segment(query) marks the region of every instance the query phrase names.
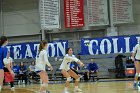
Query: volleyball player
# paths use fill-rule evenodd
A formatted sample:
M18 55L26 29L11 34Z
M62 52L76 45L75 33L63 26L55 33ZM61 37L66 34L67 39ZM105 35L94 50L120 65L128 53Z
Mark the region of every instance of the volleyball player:
M0 92L3 85L4 73L4 69L3 71L4 67L4 59L8 58L7 57L8 49L6 47L7 43L8 45L8 40L6 36L1 36L0 41ZM8 67L9 72L14 76L14 72L9 68Z
M138 77L140 77L140 38L139 40L139 44L137 44L134 48L133 52L132 53L132 59L134 62L136 70L134 81L134 86L133 86L135 90L137 86ZM139 86L140 86L140 85L139 84Z
M13 60L10 56L10 52L8 52L7 56L8 57L4 59L4 66L5 64L4 69L4 74L5 82L10 83L11 89L12 91L16 90L14 88L14 76L8 71L12 70L13 66L12 64Z
M46 65L49 66L49 67L52 72L53 69L50 63L49 63L47 55L48 55L46 50L47 48L47 41L44 40L40 42L39 49L39 53L36 58L36 66L35 70L39 75L42 82L43 82L40 88L39 93L48 93L47 86L48 88L48 76L46 71L45 68Z
M70 84L69 84L71 80L71 77L75 78L75 85L74 92L81 92L82 91L79 87L78 89L78 84L80 79L78 75L73 71L70 69L70 63L73 61L77 62L80 66L84 66L84 64L78 59L73 55L73 51L72 48L68 48L66 51L66 54L64 58L63 57L63 61L60 67L61 71L61 73L62 73L65 78L66 76L66 82L65 86L64 93L69 93L68 90L68 88Z

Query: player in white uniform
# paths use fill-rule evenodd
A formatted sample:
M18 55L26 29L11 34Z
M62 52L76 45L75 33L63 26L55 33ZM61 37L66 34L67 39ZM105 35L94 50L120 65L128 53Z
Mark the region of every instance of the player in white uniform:
M66 52L67 53L63 59L63 61L60 67L60 68L62 71L61 72L64 76L65 77L67 78L65 86L64 93L69 93L68 90L70 80L71 82L71 77L75 78L75 87L74 91L77 92L81 92L82 90L78 88L78 84L80 79L79 78L79 77L75 72L70 69L70 63L73 61L77 62L77 63L81 65L79 66L84 66L84 64L78 59L73 55L73 51L72 48L68 48Z
M133 86L135 90L137 86L138 77L140 77L140 38L139 40L139 44L136 45L132 53L132 59L134 62L136 70L136 72L134 80L134 86ZM139 84L138 83L138 85L139 85Z
M47 92L48 82L48 77L47 73L45 69L46 65L49 66L49 67L52 72L53 69L51 65L48 60L47 53L46 48L47 50L47 42L44 40L40 42L39 49L39 53L37 57L36 58L36 66L35 71L39 74L40 78L41 79L43 83L40 88L39 93L46 93Z

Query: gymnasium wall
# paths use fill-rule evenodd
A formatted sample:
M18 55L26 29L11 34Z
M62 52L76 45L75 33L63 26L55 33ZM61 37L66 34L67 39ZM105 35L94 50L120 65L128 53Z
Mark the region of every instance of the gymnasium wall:
M3 26L2 25L2 7L1 6L2 4L0 0L0 37L2 34L3 29L2 31L3 27L2 29Z
M1 23L3 27L1 27L0 32L0 33L4 32L4 35L10 36L12 38L16 37L14 36L30 35L39 34L40 36L40 26L39 15L38 4L38 0L3 0L2 4L3 14L3 22L0 22ZM134 23L126 24L117 25L118 29L118 35L125 35L140 34L140 9L139 11L140 5L140 1L138 0L133 0L133 7L134 19ZM89 27L86 23L85 26L86 27L79 29L72 29L72 30L76 31L77 30L93 30L91 31L98 29L98 30L103 29L105 30L104 35L106 35L107 34L106 29L107 31L107 26L101 27ZM68 33L71 29L65 29L64 26L64 17L61 17L61 28L63 29L55 30L53 31L55 32L68 31ZM85 23L87 22L86 0L84 0L84 7ZM63 9L63 0L61 0L61 16L64 16ZM55 36L53 37L52 35L52 41ZM74 34L76 33L74 32L73 32ZM76 39L78 38L73 38ZM81 31L80 33L82 33ZM94 35L94 32L93 33ZM62 34L63 36L63 33ZM96 36L96 33L95 34Z
M8 36L13 36L33 34L38 34L40 30L39 20L38 7L37 9L38 5L38 3L37 5L38 0L11 0L13 1L9 0L3 0L3 4L4 18L4 34Z
M38 4L38 0L3 0L2 5L3 3L3 20L4 21L0 22L0 34L1 36L3 31L5 33L3 34L9 37L10 44L11 43L27 42L40 41L41 39L40 26L39 15ZM65 29L64 26L64 17L62 17L61 20L61 29L50 32L51 33L46 32L46 38L50 40L48 41L56 40L60 40L58 39L65 40L69 40L69 46L74 48L75 53L77 54L80 50L80 39L83 38L90 38L103 37L107 35L107 26L99 27L88 27L86 23L85 26L86 27L79 29L72 29L74 32L71 31L71 29ZM118 29L118 35L127 35L140 34L140 0L133 0L133 4L134 22L129 24L127 24L117 25ZM114 57L110 58L112 55L105 55L89 56L85 56L80 58L84 61L82 62L88 63L90 62L90 58L95 58L95 60L99 66L100 70L100 75L106 77L108 77L109 76L108 69L114 67L114 62L115 56L118 54L114 54ZM61 1L61 16L65 16L63 14L63 0L59 0ZM21 60L14 60L17 62L21 62L21 61L25 62L29 62L31 61L27 59L23 59ZM84 11L85 19L85 24L87 21L87 12L88 11ZM54 60L54 58L50 58L52 64L56 64L56 63ZM84 0L84 9L86 10L86 0ZM85 32L83 30L89 30ZM57 62L59 64L62 62ZM81 31L76 31L76 30L80 30ZM63 31L67 31L68 32L63 32ZM130 54L126 54L124 55L128 55Z
M133 2L133 14L134 22L130 24L118 25L119 35L129 35L140 34L140 0L132 0Z

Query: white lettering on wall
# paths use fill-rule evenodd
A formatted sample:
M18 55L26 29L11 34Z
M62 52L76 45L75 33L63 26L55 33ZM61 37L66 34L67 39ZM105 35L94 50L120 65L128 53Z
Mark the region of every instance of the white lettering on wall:
M51 54L50 53L52 54L47 56L52 57L56 56L55 55L55 47L53 43L49 43L48 46L49 50L51 47L51 50L47 52L50 52L47 54ZM49 49L49 47L50 47L50 48ZM48 49L47 48L47 50L48 50Z
M91 40L89 44L88 50L91 55L94 55L93 51L93 47L95 46L96 48L98 45L98 41L96 40ZM99 54L97 49L95 54ZM93 46L92 47L93 43L95 43L95 45Z
M107 47L107 54L110 54L111 52L111 42L107 39L103 39L101 42L100 47L101 53L104 54L105 54L105 42L108 44L106 45Z
M37 56L39 52L39 44L34 44L34 49L36 53Z
M140 37L136 37L138 44L140 44Z
M29 44L26 45L25 58L29 57L33 58L32 52Z
M126 50L125 53L131 52L130 51L130 37L126 37L124 38L125 40L125 46ZM131 43L133 43L132 41Z
M62 43L58 42L57 45L57 56L60 56L60 52L63 54L61 55L65 55L66 46L66 42L62 42ZM63 43L63 45L61 44ZM60 50L60 51L59 52L59 50Z
M15 45L17 46L13 46L14 50L13 53L14 51L14 59L21 59L22 58L22 54L20 53L21 49L21 45Z
M9 52L11 47L11 46L6 46L8 50Z
M119 52L118 48L119 50L118 45L118 38L113 38L112 41L113 39L113 43L114 53L122 53L123 52L123 48L121 48Z

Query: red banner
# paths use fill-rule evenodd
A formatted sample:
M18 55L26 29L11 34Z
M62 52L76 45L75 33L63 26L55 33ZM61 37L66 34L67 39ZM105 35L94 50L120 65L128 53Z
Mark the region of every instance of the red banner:
M83 6L83 0L64 0L64 9L65 23L65 27L67 28L82 27L84 26L84 21Z

